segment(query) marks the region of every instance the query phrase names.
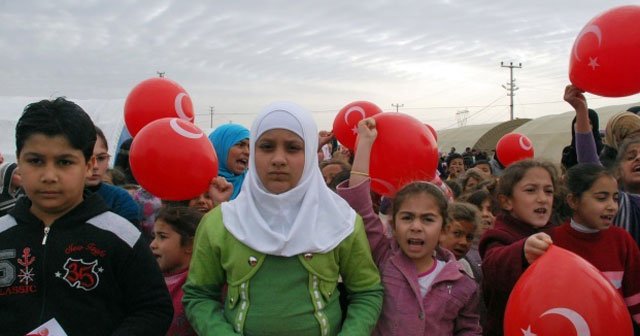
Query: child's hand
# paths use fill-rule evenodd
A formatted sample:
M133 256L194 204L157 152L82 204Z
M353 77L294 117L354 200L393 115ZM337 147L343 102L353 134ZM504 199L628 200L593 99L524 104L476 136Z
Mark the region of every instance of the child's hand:
M565 89L564 100L570 104L574 109L578 113L588 113L587 101L584 95L584 91L572 85L567 85Z
M319 139L318 144L319 149L321 149L324 145L329 143L334 139L334 135L332 131L330 131L320 130L318 134Z
M215 205L228 201L231 197L233 193L234 189L233 184L229 183L223 176L218 176L211 181L208 193L210 197L213 201Z
M531 236L526 239L524 247L524 251L525 257L528 263L531 264L546 252L549 247L553 243L550 236L548 234L540 232Z
M358 142L366 141L371 145L377 137L376 120L372 118L365 118L358 122Z

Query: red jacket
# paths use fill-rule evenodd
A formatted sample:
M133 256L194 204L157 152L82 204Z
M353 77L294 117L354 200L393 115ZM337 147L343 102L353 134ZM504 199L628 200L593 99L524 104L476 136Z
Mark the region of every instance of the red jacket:
M487 309L487 321L483 328L483 335L503 335L503 322L505 309L510 293L520 276L529 265L524 256L524 244L527 237L543 230L538 229L509 215L499 214L496 219L494 227L485 232L480 242L479 249L482 260L483 281L482 288L484 298Z

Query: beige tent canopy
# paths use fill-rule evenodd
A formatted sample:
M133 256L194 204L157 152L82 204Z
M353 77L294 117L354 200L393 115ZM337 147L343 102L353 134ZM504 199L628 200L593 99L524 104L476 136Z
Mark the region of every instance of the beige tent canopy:
M523 134L530 138L534 146L535 154L535 158L545 159L555 163L559 163L561 159L562 149L571 143L571 123L575 115L575 111L565 112L565 113L537 118L519 127L512 132ZM604 131L607 123L610 118L615 115L626 110L630 107L640 104L635 104L615 105L598 108L594 108L598 114L600 131Z
M496 143L503 135L512 131L518 127L530 121L532 119L517 119L512 121L501 122L478 125L474 125L440 131L438 131L438 146L440 151L448 152L451 147L455 147L457 152L462 153L467 146L482 151L489 151L495 148Z
M534 119L518 119L511 121L469 126L438 131L438 147L440 151L447 152L454 146L460 154L467 147L475 148L479 150L489 151L495 148L497 141L505 134L512 132L523 134L530 138L534 146L536 158L548 160L555 163L559 163L561 159L562 149L571 143L571 134L570 129L572 120L576 114L573 110L565 113L545 116ZM600 131L604 130L609 119L616 114L626 110L630 107L640 105L640 103L607 106L593 109L599 114Z

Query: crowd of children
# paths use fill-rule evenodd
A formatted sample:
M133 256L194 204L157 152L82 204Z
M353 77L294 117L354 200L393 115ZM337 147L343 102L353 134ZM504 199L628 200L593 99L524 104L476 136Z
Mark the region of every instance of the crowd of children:
M637 333L640 316L640 140L640 116L627 112L608 121L604 144L597 130L597 114L589 109L581 89L568 85L564 99L577 111L571 145L562 152L563 169L542 160L523 160L504 167L497 158L477 157L468 149L463 156L452 151L443 161L441 178L408 183L389 199L372 192L368 165L377 130L374 118L360 120L355 154L335 147L331 132L318 132L310 112L295 104L283 102L270 105L259 114L250 130L235 124L221 126L209 136L219 157L219 175L202 194L190 200L164 202L133 183L114 186L124 178L109 170L107 140L79 105L61 98L28 104L16 127L16 163L0 163L0 307L12 307L0 313L0 334L21 335L55 324L71 335L502 335L507 300L520 276L553 244L576 253L598 268L625 300Z

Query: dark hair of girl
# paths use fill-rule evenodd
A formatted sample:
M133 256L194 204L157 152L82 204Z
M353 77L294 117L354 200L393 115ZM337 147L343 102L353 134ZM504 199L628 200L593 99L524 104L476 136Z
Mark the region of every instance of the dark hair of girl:
M395 218L402 205L408 198L422 193L432 197L434 200L439 210L439 213L443 220L443 228L446 224L448 202L442 190L441 190L436 186L427 182L413 182L406 185L396 193L392 206L392 222L395 222Z
M510 198L513 194L513 190L515 186L531 168L541 168L547 171L550 176L554 190L557 188L557 170L554 165L549 162L529 159L527 159L512 164L505 169L498 182L497 191L497 195L503 195Z
M195 235L196 228L202 218L203 214L192 208L181 206L164 206L160 211L155 221L161 220L171 226L173 230L181 236L180 242L181 246L185 246Z
M615 178L611 171L600 165L592 163L580 163L567 170L566 177L566 184L568 191L579 199L585 191L589 190L598 179L603 176L609 176L615 179Z

